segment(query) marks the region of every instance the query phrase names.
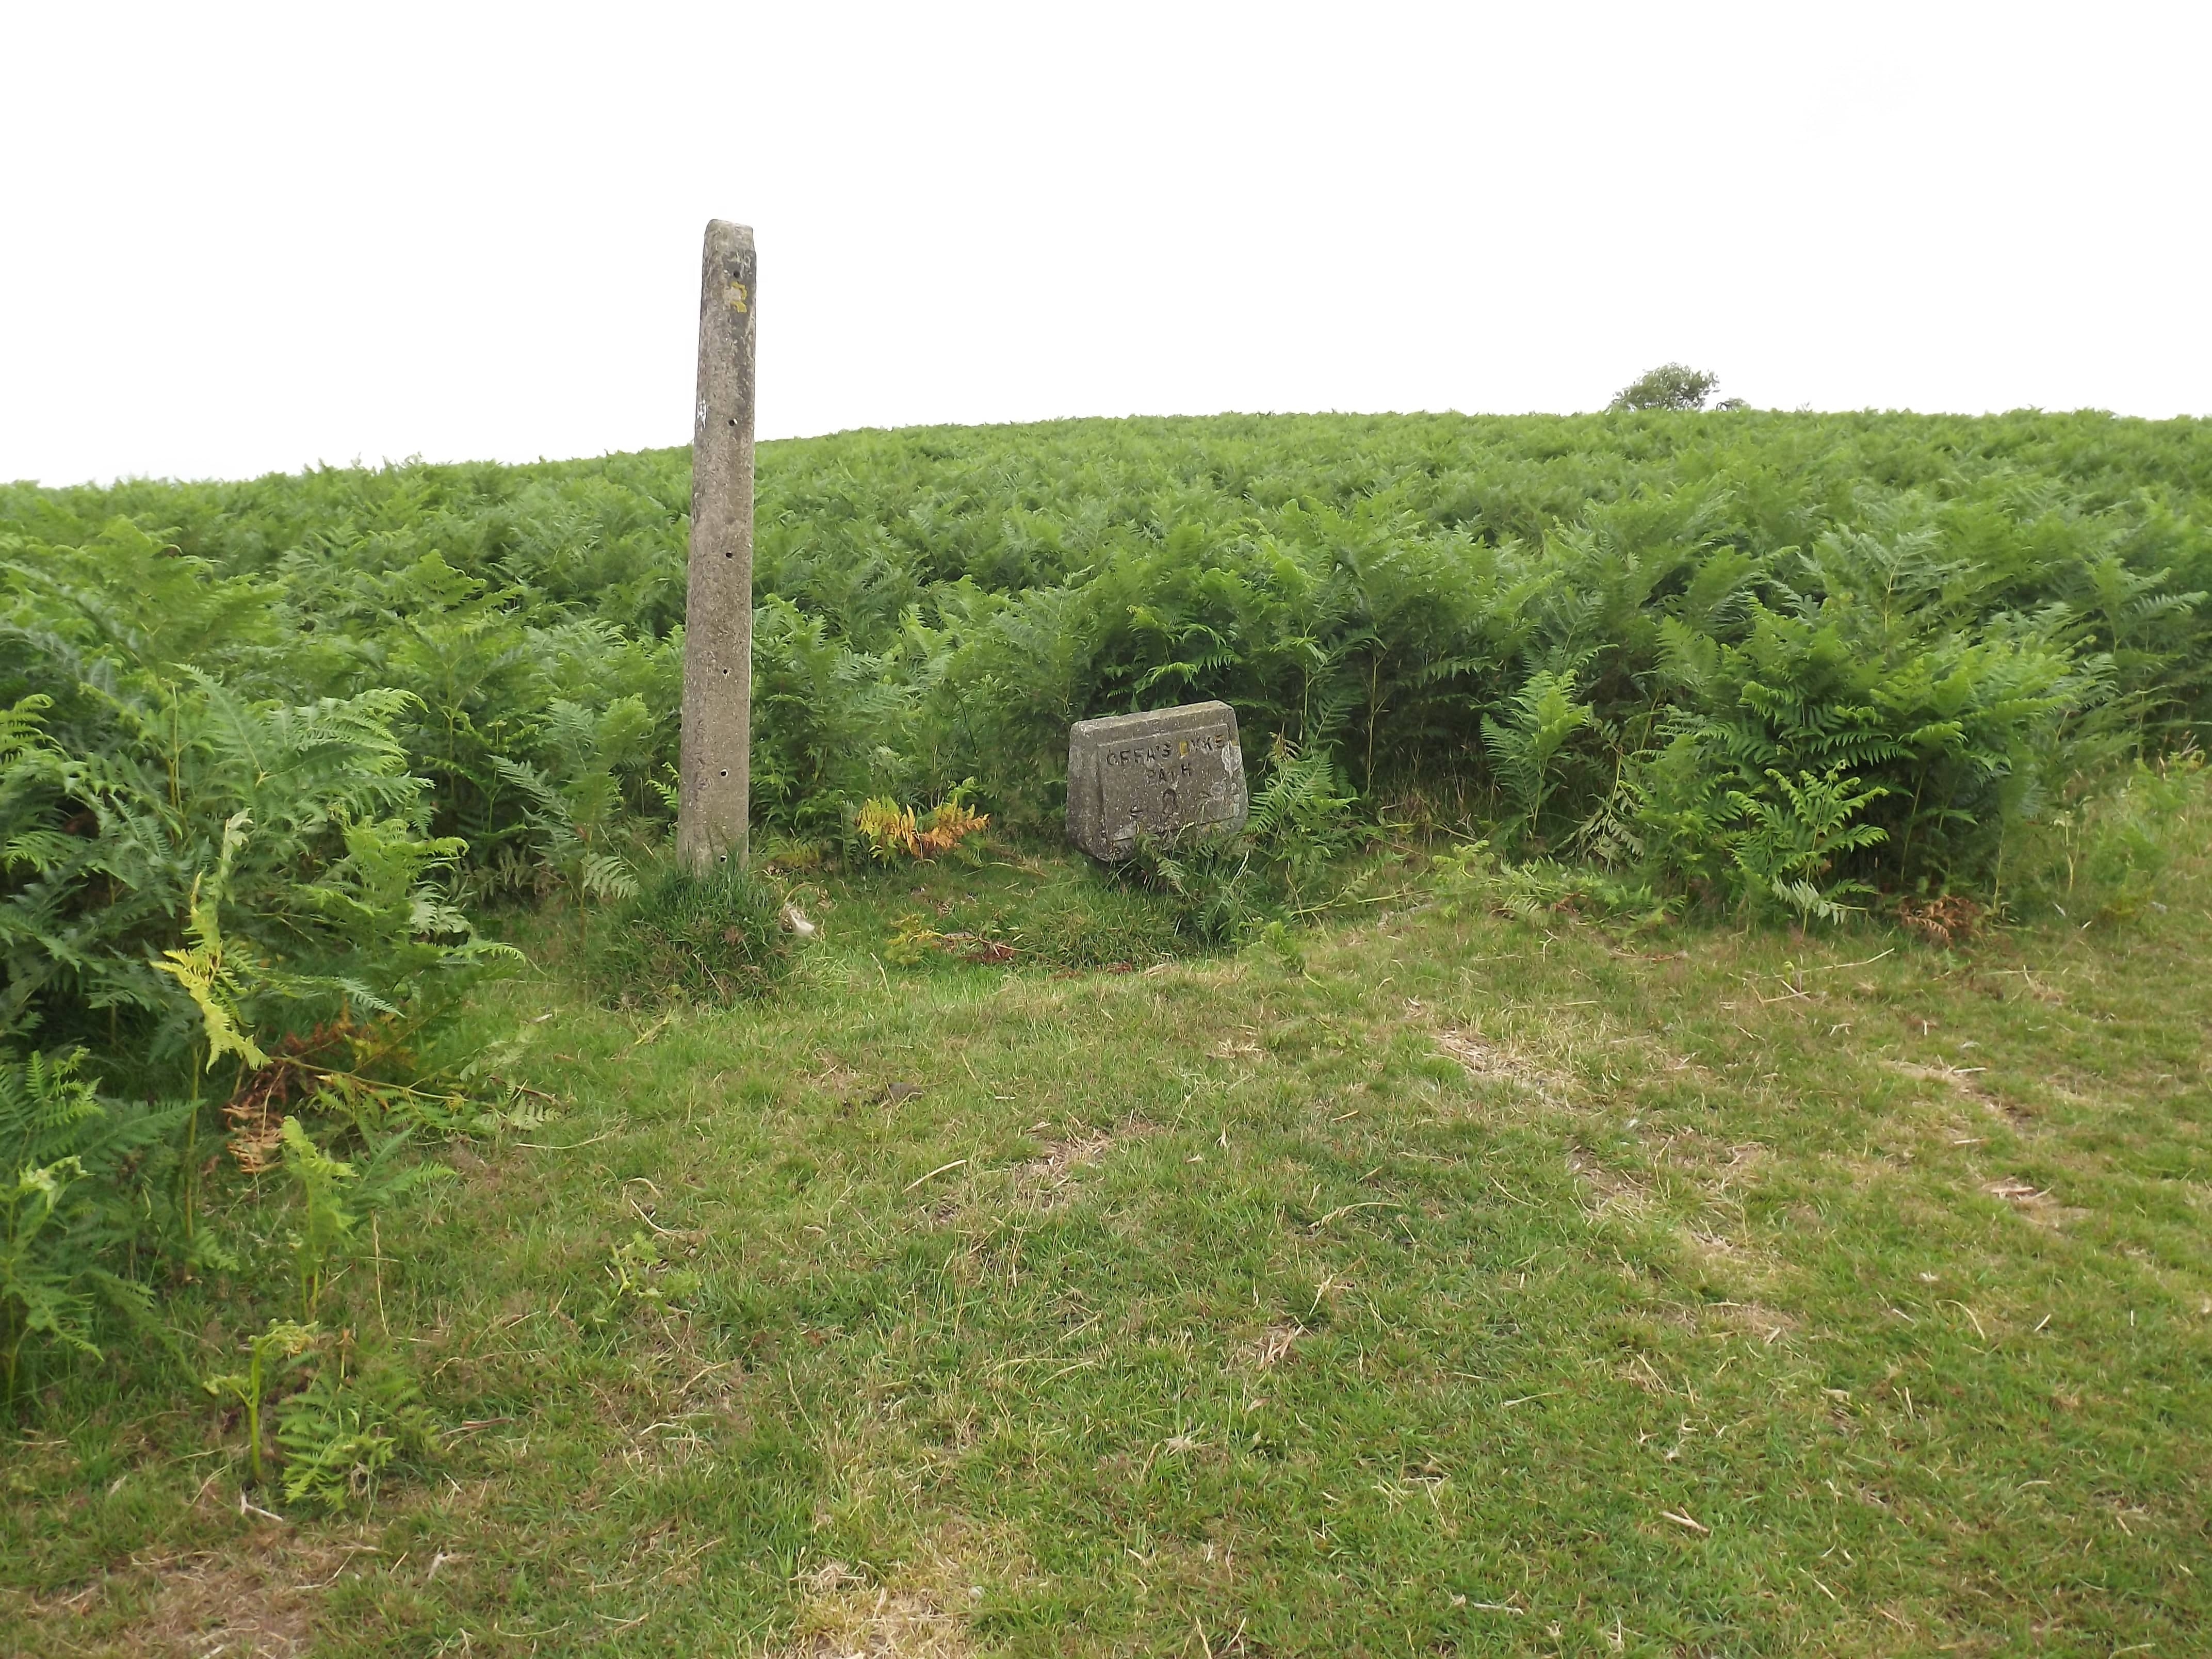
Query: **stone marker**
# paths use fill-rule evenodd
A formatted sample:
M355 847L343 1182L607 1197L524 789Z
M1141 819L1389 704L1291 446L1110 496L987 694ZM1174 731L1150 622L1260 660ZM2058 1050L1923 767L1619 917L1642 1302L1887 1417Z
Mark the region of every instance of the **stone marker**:
M745 858L749 810L750 655L751 639L757 261L751 228L716 219L706 227L702 259L679 765L677 847L679 861L701 874L722 858Z
M1070 729L1066 825L1069 840L1097 859L1115 860L1133 852L1139 833L1164 838L1190 826L1242 827L1249 812L1249 796L1234 711L1224 702L1210 702L1146 713L1077 721Z

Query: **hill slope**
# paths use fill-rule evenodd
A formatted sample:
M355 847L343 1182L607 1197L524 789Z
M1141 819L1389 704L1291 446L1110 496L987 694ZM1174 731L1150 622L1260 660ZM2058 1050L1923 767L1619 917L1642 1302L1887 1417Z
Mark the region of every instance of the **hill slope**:
M2208 1399L2205 781L2208 424L2030 414L1983 420L1739 413L1581 419L1245 417L855 434L763 447L757 739L759 844L823 932L767 1000L692 1009L606 980L623 885L656 866L672 752L686 483L682 455L0 494L0 1342L30 1387L0 1462L0 1620L31 1652L1139 1651L2173 1650L2202 1641ZM1315 808L1244 866L1115 883L1059 847L1054 823L1068 718L1200 696L1235 702L1260 781L1304 780ZM962 787L994 825L952 859L879 868L854 827L865 796L924 806ZM267 1396L269 1476L252 1478L245 1402Z

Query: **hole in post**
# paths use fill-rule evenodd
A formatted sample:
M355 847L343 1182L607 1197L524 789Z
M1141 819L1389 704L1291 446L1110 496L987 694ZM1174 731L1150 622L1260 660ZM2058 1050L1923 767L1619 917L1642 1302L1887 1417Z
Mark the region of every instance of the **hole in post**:
M726 778L729 775L727 769L724 769L720 771L719 775L723 778Z

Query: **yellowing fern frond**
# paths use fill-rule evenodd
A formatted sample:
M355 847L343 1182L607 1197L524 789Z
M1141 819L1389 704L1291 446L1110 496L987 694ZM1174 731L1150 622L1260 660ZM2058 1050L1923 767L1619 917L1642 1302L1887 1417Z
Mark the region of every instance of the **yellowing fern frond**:
M248 814L240 811L228 821L213 890L203 899L203 878L196 874L188 906L190 949L167 949L152 966L178 980L200 1011L207 1046L201 1069L205 1072L224 1054L236 1054L247 1066L257 1070L268 1064L268 1057L243 1027L234 1001L240 987L237 975L228 961L228 946L221 932L217 910L233 858L252 822Z

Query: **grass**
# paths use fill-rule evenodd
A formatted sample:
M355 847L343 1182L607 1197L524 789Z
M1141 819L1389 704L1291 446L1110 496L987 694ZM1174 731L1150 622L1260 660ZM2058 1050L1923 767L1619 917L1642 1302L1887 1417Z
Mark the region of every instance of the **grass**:
M0 1459L0 1624L23 1653L562 1654L2189 1652L2212 1626L2206 1490L2212 1477L2212 1151L2203 1036L2212 1009L2212 866L2192 851L2131 922L2020 929L1949 952L1871 927L1808 937L1698 926L1623 937L1564 915L1525 922L1402 901L1279 950L1182 960L1145 902L1054 854L824 878L805 901L823 932L776 999L725 1012L615 1012L595 1003L550 925L533 940L543 969L486 1016L528 1034L520 1073L563 1103L552 1123L455 1152L462 1174L338 1286L357 1322L405 1339L448 1429L437 1466L350 1517L274 1519L240 1507L238 1439L208 1410L51 1399ZM1018 948L1000 962L915 939L994 933Z

